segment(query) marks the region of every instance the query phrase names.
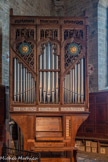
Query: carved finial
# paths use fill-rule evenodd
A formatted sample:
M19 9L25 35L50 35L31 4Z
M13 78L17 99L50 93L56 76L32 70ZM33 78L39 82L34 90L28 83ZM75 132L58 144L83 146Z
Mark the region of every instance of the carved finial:
M87 10L84 11L84 15L86 19L86 21L85 22L87 26L89 25L88 22L88 14Z
M84 16L88 18L88 13L86 9L84 12Z
M10 8L10 15L13 15L13 8Z

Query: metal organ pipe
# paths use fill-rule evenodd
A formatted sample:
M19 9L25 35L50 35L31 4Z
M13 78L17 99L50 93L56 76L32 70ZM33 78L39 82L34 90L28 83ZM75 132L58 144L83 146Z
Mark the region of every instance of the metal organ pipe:
M29 75L30 88L29 94L30 96L29 99L31 104L31 89L32 91L31 82L31 72Z
M33 98L33 103L35 101L36 95L36 89L35 91L36 88L34 79L33 80L34 86L33 89L34 94L33 92L34 95Z
M43 72L43 100L45 104L46 101L46 72ZM47 55L46 45L44 45L44 49L43 62L43 69L46 69L46 53Z
M58 103L58 92L59 94L58 89L59 89L58 82L58 72L52 70L58 70L58 57L59 56L55 55L54 46L54 44L48 43L49 44L44 44L44 53L40 55L40 81L39 86L40 98L40 102L43 103Z
M55 101L55 90L54 77L54 72L52 72L52 78L51 76L52 80L52 83L51 81L52 85L51 87L52 87L51 91L52 95L52 103L56 102ZM54 69L55 65L55 64L54 60L55 61L54 57L55 59L54 50L52 50L52 55L51 59L53 59L51 61L52 65L52 69Z
M67 102L67 77L65 76L64 84L65 88L64 87L65 97L65 102Z
M68 82L67 87L68 85L68 103L70 103L70 74L67 75Z
M58 93L58 87L59 89L58 84L58 72L56 72L56 103L58 103L58 96L59 98ZM55 56L56 58L55 57L56 61L56 71L58 68L58 56Z
M23 98L22 96L24 95L22 95L23 91L23 77L22 79L23 75L22 77L23 71L23 66L20 62L20 95L21 103Z
M39 85L40 93L40 102L42 102L42 72L40 72L40 87ZM42 69L42 55L40 55L40 69Z
M51 88L50 83L51 79L50 74L52 72L47 72L47 99L48 103L50 103L50 99L51 93L50 95L51 91L50 93ZM47 63L48 69L51 69L51 61L50 63L51 59L51 55L50 44L48 42L48 50L47 55L48 65Z
M81 79L80 72L80 63L78 63L78 103L80 103L81 93L80 95L81 89L80 91L81 85L80 77Z
M26 68L26 102L28 102L28 73Z
M75 101L75 69L73 67L72 72L72 81L73 85L72 89L73 93L73 104Z
M64 100L65 104L68 103L66 104L70 103L74 103L77 104L75 103L81 104L79 103L84 103L84 59L81 59L79 63L77 63L73 69L71 69L69 74L66 74L64 79L63 86Z
M17 68L17 60L18 59L14 58L14 100L16 103L17 97L17 83L16 85L17 81L17 72L16 74Z
M33 104L34 100L34 79L32 77L31 81L32 79L32 93L31 95L32 97L31 96L32 100L31 100Z
M72 69L70 72L70 77L69 78L70 82L69 87L70 85L70 95L69 93L70 98L69 102L72 103L72 90L73 86L72 77Z
M28 85L28 90L27 88L28 96L28 102L30 102L30 82L29 77L30 73L27 73Z
M17 72L18 73L17 76L17 100L19 103L20 99L20 64L18 63ZM18 59L17 61L18 62Z
M65 79L64 77L63 86L63 94L64 104L65 102Z
M18 59L14 58L14 102L20 102L29 103L33 103L35 99L35 81L30 72L28 72L27 68L24 67L23 64L18 61Z
M84 59L82 57L81 62L81 103L85 102L84 101Z
M66 97L67 95L66 100L68 104L69 102L69 87L68 86L69 82L68 75L70 74L67 74L66 77Z
M77 92L78 86L77 82L78 84L78 68L76 63L75 68L75 103L77 103L77 99L78 95Z
M26 68L23 68L23 102L27 101L26 100Z

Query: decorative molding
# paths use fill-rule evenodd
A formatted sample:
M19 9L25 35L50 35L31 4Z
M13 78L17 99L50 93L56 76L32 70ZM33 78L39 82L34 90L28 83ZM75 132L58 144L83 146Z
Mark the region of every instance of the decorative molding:
M85 108L83 107L61 107L61 111L62 111L69 112L67 111L76 112L85 111Z
M69 137L69 131L70 133L69 128L70 119L66 119L66 137Z
M34 24L35 22L35 20L34 19L30 19L24 18L22 19L15 19L14 22L16 24Z
M71 116L66 116L66 137L67 139L70 138L71 134Z
M49 112L49 111L52 112L58 112L59 110L59 108L46 107L42 108L43 107L39 107L38 110L38 111L42 112L40 111Z
M54 0L55 11L56 13L55 12L56 16L60 16L64 15L64 1L60 0Z
M85 110L85 108L83 107L61 107L61 112L84 112ZM13 107L13 111L16 112L14 111L22 112L26 112L30 111L37 112L37 107ZM59 107L54 107L56 108L52 107L39 107L38 110L38 112L59 112Z
M31 111L36 112L37 110L37 108L35 107L13 107L13 111L24 111L22 112Z

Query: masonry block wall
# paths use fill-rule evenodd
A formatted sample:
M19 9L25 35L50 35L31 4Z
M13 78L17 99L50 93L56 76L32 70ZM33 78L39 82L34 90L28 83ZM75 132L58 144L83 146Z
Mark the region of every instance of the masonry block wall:
M89 88L90 92L94 92L98 91L98 35L97 28L98 30L97 19L97 14L98 4L98 0L66 0L68 1L64 1L65 5L65 15L68 16L81 16L85 15L83 14L85 10L88 12L88 19L89 23L88 32L88 62L94 66L94 71L89 77Z
M101 90L105 89L106 88L107 90L108 86L108 1L106 0L100 0L98 6L98 89Z
M31 15L38 16L50 16L51 2L51 0L0 0L0 16L2 24L1 29L2 27L2 84L6 86L9 86L9 53L9 12L10 8L13 8L14 14L17 15L26 15L33 16Z

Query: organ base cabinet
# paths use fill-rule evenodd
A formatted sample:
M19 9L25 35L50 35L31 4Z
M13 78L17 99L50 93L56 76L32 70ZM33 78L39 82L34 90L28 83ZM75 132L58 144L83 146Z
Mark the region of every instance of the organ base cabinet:
M75 138L77 131L80 126L87 118L89 113L88 92L87 53L87 16L82 18L68 17L40 17L18 16L14 16L11 9L10 20L10 114L11 118L15 121L20 128L23 135L24 143L24 150L32 151L41 153L41 162L74 162L76 158L75 142Z
M58 114L39 114L38 115L30 113L28 114L24 114L20 115L16 113L17 114L11 114L12 119L18 124L21 129L22 132L24 137L24 150L29 150L37 152L41 152L41 157L44 158L44 159L49 157L49 158L53 157L52 160L52 162L54 161L53 158L61 159L59 160L58 161L58 162L62 159L66 159L65 162L69 162L74 156L73 156L75 149L75 138L77 131L79 127L82 123L87 117L89 115L85 114L76 114L72 115L68 114L63 115L63 114L58 115ZM75 160L73 158L73 160L72 162Z

